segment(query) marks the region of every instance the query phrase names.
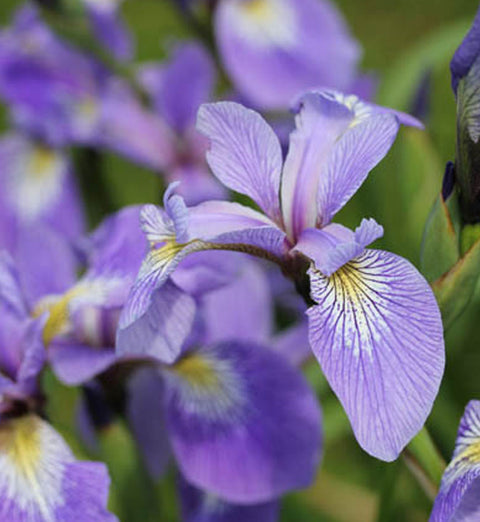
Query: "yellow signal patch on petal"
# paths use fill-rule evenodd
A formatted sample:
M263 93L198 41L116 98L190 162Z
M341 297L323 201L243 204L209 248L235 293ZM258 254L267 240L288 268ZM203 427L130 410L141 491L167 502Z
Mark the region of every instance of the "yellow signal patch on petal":
M108 294L120 287L124 285L122 277L100 277L93 279L80 281L63 295L55 296L47 296L38 303L33 313L34 316L38 316L47 311L49 315L43 333L43 340L46 346L57 336L68 333L70 324L71 315L77 306L86 305L97 306L102 304Z
M212 363L206 359L197 354L189 354L183 358L173 366L173 371L188 382L192 386L210 390L213 391L218 390L220 386L220 381L216 371Z
M277 46L288 47L296 45L297 27L296 13L286 0L257 0L235 1L229 1L230 14L233 23L238 27L239 33L252 42L262 46Z
M29 415L7 421L3 421L0 427L0 489L3 499L0 508L0 516L5 505L13 501L25 515L25 520L37 520L39 515L46 521L54 521L54 508L62 503L61 492L61 484L63 476L64 462L72 460L72 454L61 438L45 421L34 415Z
M186 355L173 365L165 368L164 375L167 383L175 390L184 410L211 419L228 418L233 421L243 410L243 406L246 400L244 384L237 370L232 366L231 362L218 357L216 348L210 348Z

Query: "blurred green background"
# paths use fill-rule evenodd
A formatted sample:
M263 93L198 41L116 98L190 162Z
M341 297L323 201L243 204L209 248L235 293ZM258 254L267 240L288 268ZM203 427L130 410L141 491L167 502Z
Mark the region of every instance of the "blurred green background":
M472 20L478 5L475 0L399 0L392 2L377 0L337 0L337 4L343 12L354 34L364 46L363 69L377 73L379 81L379 102L406 111L411 109L420 81L427 74L431 76L430 109L425 120L426 132L405 128L387 159L378 167L338 219L355 227L363 216L374 216L385 228L385 237L379 245L409 258L418 266L422 231L431 206L440 188L445 162L454 158L455 136L455 102L450 88L449 61ZM316 483L307 491L291 495L284 501L283 522L320 522L427 521L431 504L402 459L388 465L367 456L356 443L343 411L321 376L315 363L305 369L319 394L324 409L326 441L325 457ZM446 375L428 427L444 458L448 460L452 451L459 419L468 400L480 397L480 320L480 295L479 291L463 317L447 333L447 366ZM170 482L151 488L138 464L128 435L119 424L104 436L103 453L113 471L116 501L122 520L174 522L175 518ZM191 36L177 11L168 0L125 0L123 12L136 37L138 61L159 59L164 56L166 47L174 40ZM158 199L159 181L152 173L109 154L106 160L106 173L116 206ZM72 431L71 415L75 392L61 388L61 394L57 383L50 382L56 398L50 406L51 415L59 421L67 437ZM21 4L15 0L2 0L0 23L6 24L13 9ZM134 508L125 508L125 497L133 502Z

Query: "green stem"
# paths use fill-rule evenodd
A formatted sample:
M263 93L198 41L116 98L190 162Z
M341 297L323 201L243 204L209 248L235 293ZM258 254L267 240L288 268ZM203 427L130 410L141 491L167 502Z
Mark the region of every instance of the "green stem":
M445 463L434 443L425 426L414 439L410 443L404 452L403 457L410 470L424 490L428 497L433 500L435 498L445 467Z

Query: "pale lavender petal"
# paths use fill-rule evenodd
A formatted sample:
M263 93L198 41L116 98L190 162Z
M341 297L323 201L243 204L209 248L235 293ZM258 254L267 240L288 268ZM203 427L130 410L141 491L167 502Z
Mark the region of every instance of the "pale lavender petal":
M99 522L114 522L117 518L107 511L109 480L106 466L100 463L76 461L74 455L61 436L46 422L33 414L2 423L2 436L0 444L0 520L42 522L49 520L89 520Z
M211 175L206 164L190 163L192 164L182 164L172 167L168 173L168 179L181 182L176 192L183 197L188 206L193 206L205 201L228 199L228 190L215 177Z
M126 416L143 459L144 464L152 478L157 479L165 474L171 455L166 427L164 387L161 375L154 369L142 369L134 374L129 381L127 393Z
M154 358L164 363L171 363L176 360L182 351L183 345L192 328L195 312L195 303L193 298L179 288L169 279L162 280L161 275L153 267L149 267L150 256L144 263L145 277L140 275L131 292L121 316L117 333L116 350L118 356L141 357Z
M468 403L461 421L457 437L454 455L443 476L439 493L435 501L432 513L429 522L476 522L480 516L480 504L478 500L480 492L480 401L474 400Z
M226 201L211 201L202 203L190 209L189 235L191 239L195 238L208 242L227 245L236 245L243 246L244 251L248 252L250 247L256 248L276 257L281 257L286 253L285 234L275 223L261 213L240 204Z
M50 294L60 294L66 291L75 283L78 266L78 257L69 243L54 230L40 223L36 223L31 226L21 228L18 233L15 255L15 259L24 293L32 309L33 309L40 299Z
M280 220L279 192L282 163L282 156L280 144L274 132L259 114L234 102L219 102L214 104L204 104L199 111L197 121L197 129L210 140L210 148L207 154L207 160L216 177L231 189L249 196L274 220Z
M44 369L47 356L42 336L46 318L41 318L28 321L23 335L22 342L23 348L22 359L16 377L17 384L20 391L27 397L32 397L39 393L39 380L41 371Z
M241 263L239 273L232 277L232 282L215 291L211 292L204 296L201 303L201 311L206 330L205 342L209 344L228 340L249 341L262 343L269 340L273 331L273 319L272 315L273 303L267 278L259 263L245 256Z
M179 355L181 347L192 327L195 307L192 298L170 281L169 277L184 258L193 253L208 250L229 249L277 258L285 253L285 234L267 218L258 212L238 204L226 202L209 202L189 210L188 233L190 237L187 243L176 243L173 237L166 241L165 226L166 221L161 211L149 206L144 224L152 244L157 238L167 242L163 245L153 247L142 264L137 280L133 286L120 318L117 346L118 353L122 355L147 355L162 358L164 362L171 362ZM163 288L168 283L168 289Z
M272 500L289 490L308 486L314 478L320 455L321 439L321 423L319 407L312 392L301 374L279 355L259 345L229 342L188 354L171 368L165 369L169 433L173 451L182 473L190 483L234 503L260 503Z
M55 374L59 380L68 385L73 386L77 386L90 380L107 369L115 363L117 359L114 348L98 348L79 344L75 344L75 341L68 342L61 340L52 343L49 347L48 352L49 361Z
M363 219L359 227L355 228L355 241L364 247L366 247L377 239L383 236L384 232L383 227L376 222L373 218L368 219Z
M374 114L352 126L343 134L335 145L331 155L327 160L323 174L319 179L317 193L317 209L320 221L324 225L328 224L336 213L340 210L359 188L371 170L380 162L390 149L396 137L399 127L399 123L396 117L390 114Z
M430 411L442 378L445 359L442 323L437 303L427 282L409 262L391 253L367 249L361 256L353 260L328 278L312 267L310 274L312 299L318 304L308 310L310 343L331 386L339 398L350 420L357 440L366 451L376 457L388 461L394 460L410 440L422 427Z
M133 54L133 40L131 35L126 26L120 18L117 12L108 12L104 10L91 8L89 10L90 20L95 36L117 59L124 61L132 60Z
M103 276L107 275L119 277L129 277L132 283L141 265L143 259L147 252L147 242L140 226L140 206L126 207L103 220L94 232L90 234L83 244L84 252L87 258L89 276Z
M168 123L175 131L182 133L189 127L194 125L197 112L201 104L207 102L213 89L215 78L215 70L213 61L204 47L195 42L187 42L175 48L168 63L163 67L148 66L142 69L141 74L154 100L156 109L161 116L165 118Z
M320 229L315 229L311 228L304 230L297 243L294 250L301 252L313 261L316 269L326 276L330 276L340 268L354 258L360 255L364 250L364 246L355 242L355 234L347 228L337 224L332 224Z
M354 118L353 112L343 104L321 95L316 96L311 95L303 98L300 111L296 117L296 130L290 135L290 145L284 168L281 191L283 219L288 233L291 240L295 240L305 228L314 227L317 222L317 213L316 195L320 181L325 175L326 165L335 145L346 130Z
M0 250L0 302L3 308L4 306L19 319L24 318L28 315L28 308L22 290L18 272L16 268L13 260L9 254L5 251Z
M162 120L142 107L134 93L125 85L119 81L111 81L109 86L102 95L100 107L101 111L101 117L99 139L100 144L150 168L159 171L165 169L172 163L175 154L174 139L171 132Z
M203 492L187 483L181 476L179 479L179 486L182 518L182 522L276 522L279 517L279 501L274 501L262 504L246 505L241 505L228 503L217 497L209 493Z
M215 18L215 35L221 58L237 89L257 106L264 109L285 109L296 94L311 88L327 87L347 90L356 77L356 66L360 56L360 49L351 36L342 16L330 2L313 0L263 0L259 1L225 0L218 5Z
M202 252L197 252L183 260L175 271L171 276L173 281L181 288L189 294L198 299L206 294L219 289L232 282L240 270L241 265L245 261L245 257L235 252L221 251L206 251Z
M287 359L293 366L299 366L305 362L312 354L308 337L308 325L307 320L302 320L297 324L293 325L277 334L271 341L271 345L273 349Z

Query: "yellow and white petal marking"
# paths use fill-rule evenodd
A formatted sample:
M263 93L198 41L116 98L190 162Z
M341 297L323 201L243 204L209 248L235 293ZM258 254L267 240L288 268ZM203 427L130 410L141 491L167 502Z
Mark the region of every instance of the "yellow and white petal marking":
M238 34L254 45L267 48L274 46L285 48L291 48L295 46L299 36L298 31L297 13L292 7L289 0L227 0L225 7L226 15L233 27L237 28Z
M469 471L473 469L480 469L480 401L470 401L462 418L456 442L455 452L453 458L449 464L446 472L444 476L444 481L449 485Z
M79 139L88 139L93 132L98 123L101 113L98 102L92 97L86 97L75 103L74 107L75 115L75 132Z
M63 155L50 148L25 142L14 161L7 181L11 204L15 207L21 219L31 221L39 217L53 205L60 196L63 182L67 172L67 160Z
M44 329L43 336L45 345L48 345L52 340L56 336L68 334L71 328L71 315L82 306L100 306L105 303L108 297L117 290L121 291L125 284L123 277L99 277L80 281L63 295L55 296L48 296L42 299L37 305L34 311L34 316L38 316L45 312L50 313Z
M167 379L177 392L183 410L189 414L195 414L211 420L228 418L233 421L244 403L244 390L238 375L232 367L230 362L216 357L216 352L212 349L188 354L173 365L165 369L165 375Z
M334 100L350 109L354 114L354 118L349 125L349 128L352 128L369 118L374 112L374 110L372 106L364 102L359 98L355 95L351 94L349 95L336 91L330 91L330 95L332 96Z
M63 504L62 491L62 483L65 465L74 460L73 455L61 436L47 423L34 415L29 415L1 423L0 430L0 520L6 520L2 515L8 511L12 504L18 507L23 516L22 520L38 520L39 514L45 522L55 521L55 509Z

